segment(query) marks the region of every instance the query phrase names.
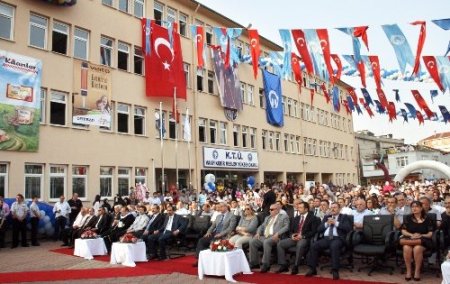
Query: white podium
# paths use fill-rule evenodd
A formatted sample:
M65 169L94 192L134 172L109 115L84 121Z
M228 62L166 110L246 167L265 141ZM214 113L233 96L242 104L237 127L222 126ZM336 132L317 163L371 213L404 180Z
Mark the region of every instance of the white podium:
M104 242L103 238L89 239L83 239L79 238L75 240L74 255L77 256L82 257L88 260L92 260L94 255L107 255L107 249Z
M252 274L248 262L242 249L237 249L232 251L226 252L213 252L208 249L200 252L198 264L198 271L199 279L202 280L205 274L206 275L225 276L225 280L232 282L237 282L233 279L233 275L241 272L245 274Z
M146 251L146 247L145 242L141 241L135 243L124 243L116 242L112 244L111 256L110 263L113 264L121 264L125 266L132 267L136 266L135 262L147 262Z

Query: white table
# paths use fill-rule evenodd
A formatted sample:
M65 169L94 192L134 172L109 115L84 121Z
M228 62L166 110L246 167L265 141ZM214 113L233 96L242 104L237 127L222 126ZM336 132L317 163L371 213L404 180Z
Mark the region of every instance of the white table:
M82 257L88 260L92 260L94 255L107 255L107 249L104 242L103 238L89 239L83 239L79 238L75 240L75 242L74 255Z
M132 267L136 266L135 262L147 262L146 251L146 247L145 242L141 241L136 242L138 243L124 243L116 242L112 244L110 264L121 264L125 266Z
M237 249L232 251L226 252L213 252L208 249L200 252L198 264L198 271L199 279L202 280L205 274L206 275L225 276L225 280L232 282L237 282L233 279L233 275L239 273L250 274L252 273L249 266L248 262L242 249Z
M450 284L450 260L445 260L441 265L442 279L443 277L442 284Z

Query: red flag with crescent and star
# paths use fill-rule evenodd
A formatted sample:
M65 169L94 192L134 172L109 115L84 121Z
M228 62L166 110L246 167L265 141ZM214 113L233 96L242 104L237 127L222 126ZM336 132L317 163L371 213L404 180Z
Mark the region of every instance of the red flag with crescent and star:
M441 91L444 92L445 90L443 86L439 75L438 66L436 60L437 59L433 56L422 56L423 60L426 67L431 76L438 86Z
M424 119L422 114L420 113L422 112L417 111L416 114L416 116L419 122L419 125L424 124Z
M426 22L424 21L416 21L410 24L413 25L420 25L420 32L419 37L418 44L415 61L414 68L412 73L413 75L418 73L420 66L420 59L423 47L425 42L426 34Z
M299 52L302 59L305 64L305 67L307 71L310 75L314 74L314 70L312 60L309 52L307 46L304 32L301 30L296 29L298 30L292 30L292 33L294 41L298 51Z
M424 111L430 120L434 117L434 112L431 111L428 106L426 102L421 95L418 90L411 90L412 94L420 108Z
M198 58L197 62L198 68L203 68L204 64L203 55L204 43L204 27L199 25L196 28L196 37L195 35L196 40L197 58Z
M389 118L389 121L392 122L394 120L396 120L396 108L394 103L393 102L389 102L388 105L387 110Z
M380 102L382 106L386 109L388 108L388 102L383 90L381 89L377 89L377 94Z
M259 61L260 53L260 48L259 35L257 30L255 29L249 29L248 31L250 42L252 60L253 70L255 80L257 78Z
M324 94L325 100L326 98L326 103L329 103L331 100L329 93L325 85L325 83L322 83L321 86L321 88Z
M381 78L380 65L378 56L369 56L369 58L371 65L373 74L377 88L377 89L381 89Z
M330 46L329 41L328 30L326 29L317 29L316 32L319 38L321 47L322 50L325 63L327 69L329 74L330 82L333 83L334 79L333 72L334 74L333 69L331 65L331 61Z
M370 110L370 106L365 102L364 98L359 98L360 102L364 107L368 113L370 118L372 118L374 115L371 109Z
M369 50L369 46L368 41L367 31L369 27L367 26L360 26L358 27L354 27L353 30L353 35L356 37L361 37L361 38L366 46L367 50Z
M298 57L295 53L291 53L291 66L294 76L294 78L296 82L299 86L299 89L302 85L302 73L300 63L300 57Z
M146 55L145 60L146 96L151 97L173 97L175 89L176 87L176 96L180 99L186 99L186 83L183 68L182 53L180 39L180 35L173 29L173 41L172 46L169 39L169 33L167 29L158 25L153 20L151 23L151 51L150 55Z
M342 72L342 63L338 55L336 54L330 54L331 57L335 63L337 68L337 73L333 75L336 80L340 80Z

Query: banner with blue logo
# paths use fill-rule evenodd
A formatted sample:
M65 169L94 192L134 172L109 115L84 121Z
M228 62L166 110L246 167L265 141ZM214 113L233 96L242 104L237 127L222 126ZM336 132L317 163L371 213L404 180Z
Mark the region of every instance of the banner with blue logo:
M281 84L280 77L265 70L263 70L264 89L266 101L266 115L268 123L272 125L280 127L284 125L284 120L282 99Z

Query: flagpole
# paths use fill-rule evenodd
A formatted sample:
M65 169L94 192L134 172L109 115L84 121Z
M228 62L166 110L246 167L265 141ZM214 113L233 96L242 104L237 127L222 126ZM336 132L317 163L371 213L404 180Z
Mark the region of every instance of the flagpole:
M192 176L191 159L191 140L190 138L187 140L188 144L188 157L189 175L189 190L193 189L192 188ZM189 121L189 108L186 108L186 120ZM189 125L190 127L190 124ZM186 125L185 126L186 128Z
M178 130L177 111L176 92L176 87L174 87L174 104L173 117L175 120L175 156L176 176L176 185L177 191L179 188L179 179L178 160Z
M160 102L160 121L159 125L160 137L161 157L161 162L162 176L161 181L162 179L162 191L163 197L165 194L165 186L164 167L164 150L163 145L163 124L164 122L163 117L162 106L162 102Z

